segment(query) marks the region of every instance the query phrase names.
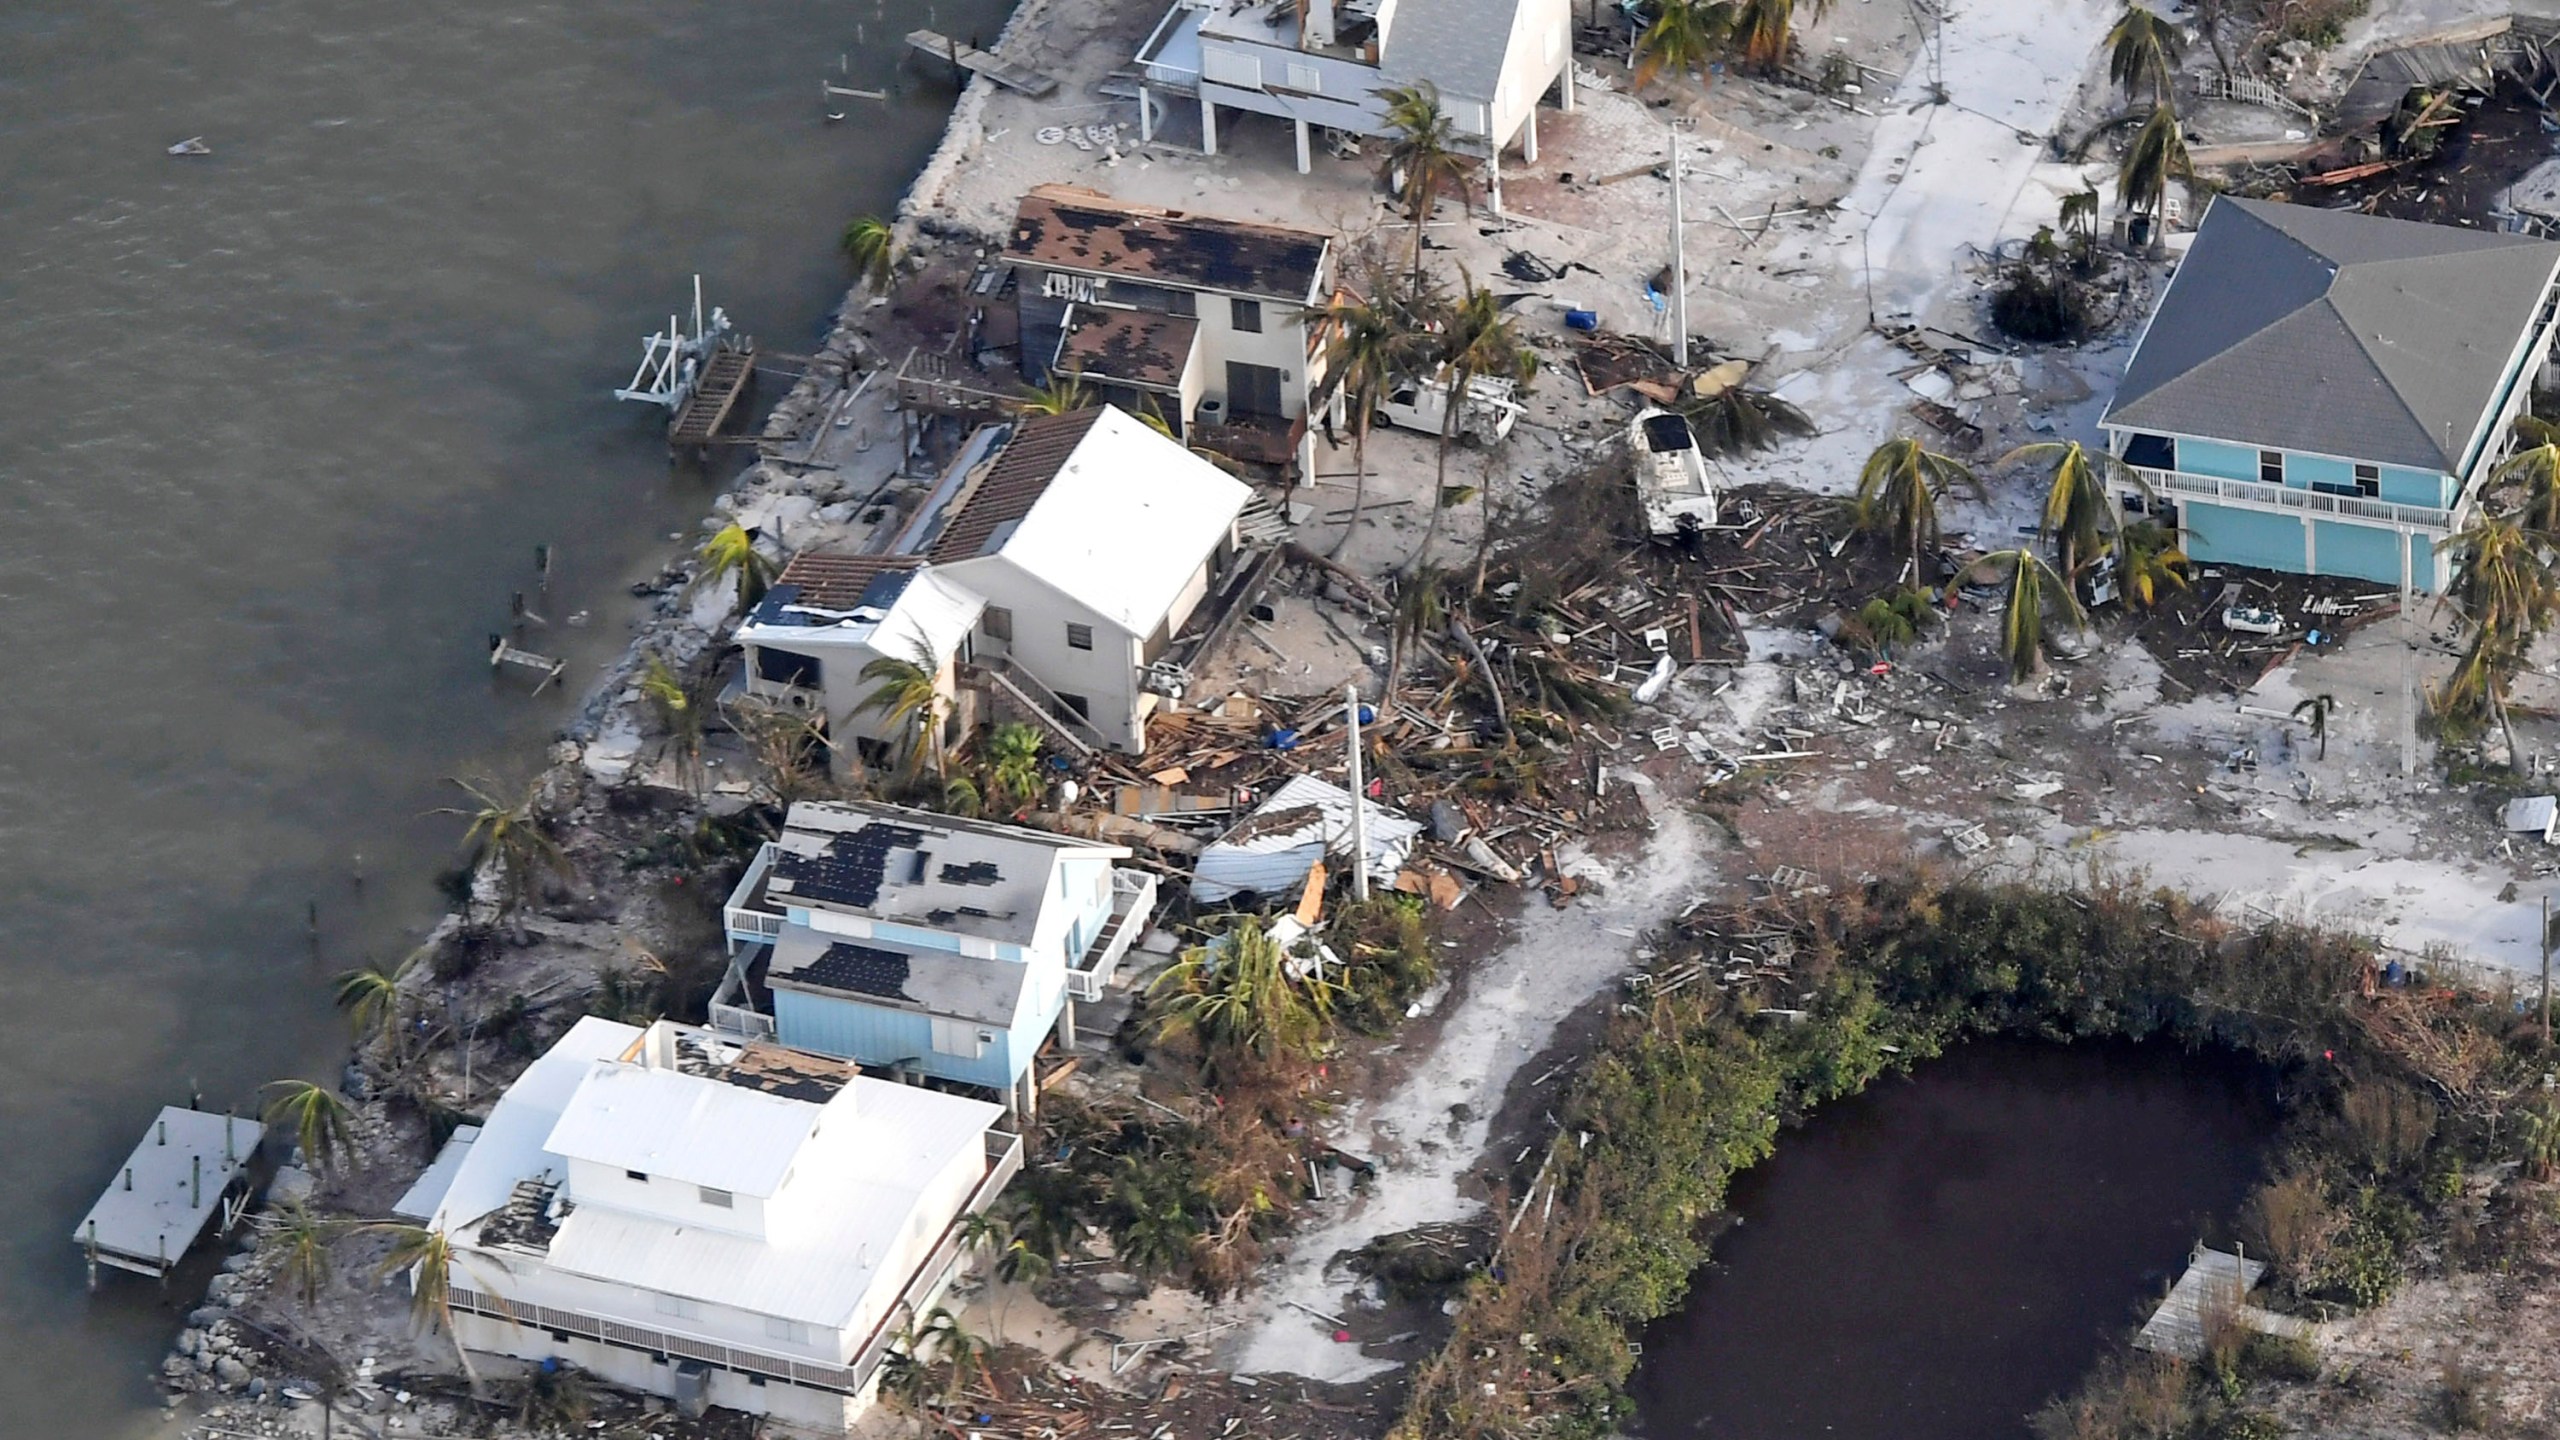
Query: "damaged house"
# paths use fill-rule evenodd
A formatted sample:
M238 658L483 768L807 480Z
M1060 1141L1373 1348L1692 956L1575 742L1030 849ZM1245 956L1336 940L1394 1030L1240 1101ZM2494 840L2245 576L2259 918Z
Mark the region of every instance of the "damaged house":
M1036 385L1058 374L1076 376L1112 405L1160 418L1178 439L1234 459L1311 473L1310 403L1322 388L1326 335L1320 316L1333 290L1333 244L1318 232L1138 205L1079 187L1052 184L1037 187L1021 201L1002 259L1012 270L1018 311L1022 373Z
M1121 864L1130 850L1055 834L879 804L802 802L791 807L782 836L762 848L726 904L726 928L733 954L731 974L711 1007L714 1028L859 1062L867 1068L951 1081L1000 1093L1010 1108L1028 1108L1035 1096L1031 1062L1051 1030L1072 1045L1075 1001L1099 999L1155 908L1156 876Z
M739 631L748 694L820 717L830 738L851 737L868 756L894 750L879 712L862 710L879 681L862 679L863 668L883 656L924 666L937 676L955 734L973 724L963 693L980 692L998 715L1037 724L1065 749L1143 751L1148 715L1186 692L1193 663L1215 646L1267 583L1277 550L1244 551L1237 525L1253 495L1247 487L1119 409L1104 407L983 427L926 496L887 554L796 557Z
M580 1020L512 1084L445 1172L450 1178L422 1206L452 1247L448 1301L456 1340L466 1350L533 1363L566 1362L615 1385L667 1398L691 1416L713 1405L828 1434L845 1432L873 1401L880 1366L904 1330L931 1311L962 1261L964 1218L989 1206L1021 1165L1021 1138L997 1128L1003 1113L992 1103L860 1075L851 1064L661 1021L645 1029L590 1016Z
M2560 242L2223 196L2214 200L2141 339L2101 423L2110 449L2142 476L2149 493L2119 481L2113 489L2127 514L2147 513L2177 532L2192 559L2303 574L2335 574L2441 592L2452 560L2438 546L2465 525L2482 484L2515 446L2513 425L2552 363Z

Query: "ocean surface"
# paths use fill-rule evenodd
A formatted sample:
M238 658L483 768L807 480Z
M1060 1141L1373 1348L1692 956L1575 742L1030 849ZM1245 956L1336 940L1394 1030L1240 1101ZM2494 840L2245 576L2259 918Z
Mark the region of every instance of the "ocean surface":
M217 1110L281 1075L334 1076L345 1045L326 980L366 957L402 954L440 908L431 881L459 838L452 775L519 785L632 628L628 583L673 559L735 464L671 470L657 413L608 398L700 271L710 296L770 350L809 352L846 279L833 240L849 215L888 207L937 137L955 90L895 53L909 28L993 36L1000 0L400 4L345 0L15 0L0 15L0 664L0 1436L80 1440L139 1434L158 1410L150 1375L176 1331L179 1296L121 1274L90 1296L70 1231L158 1107L198 1091ZM535 698L484 660L543 543L557 553L533 646L568 658L570 685ZM827 123L821 78L893 93ZM213 154L174 159L165 148L200 135Z

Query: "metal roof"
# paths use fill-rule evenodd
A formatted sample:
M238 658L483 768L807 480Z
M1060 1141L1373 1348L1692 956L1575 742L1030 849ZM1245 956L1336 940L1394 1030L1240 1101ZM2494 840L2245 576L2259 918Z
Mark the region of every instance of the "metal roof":
M1195 900L1212 905L1246 889L1270 896L1303 883L1314 863L1329 854L1347 861L1351 853L1352 795L1345 789L1305 775L1293 776L1217 841L1204 848L1195 864L1191 888ZM1383 885L1402 868L1425 826L1373 801L1363 800L1366 846L1372 878Z
M2495 415L2509 359L2538 320L2560 262L2560 243L2224 196L2215 199L2135 353L2102 424L2457 473L2477 432Z
M544 1145L552 1154L640 1174L761 1197L773 1195L828 1109L843 1103L843 1096L822 1105L736 1086L708 1077L614 1061L595 1062Z
M1044 183L1022 199L1005 252L1011 261L1309 305L1316 299L1331 241L1323 233L1141 205L1077 186Z
M637 1027L590 1016L584 1017L527 1068L492 1109L437 1208L431 1228L454 1231L473 1224L505 1206L519 1181L546 1176L554 1181L565 1177L565 1171L543 1146L594 1061L626 1052L643 1034Z
M1067 417L1088 422L1062 453L1048 431L1038 432L1035 458L1013 470L1014 453L1042 422L1027 422L977 492L959 499L962 508L933 552L937 564L954 565L994 553L1132 635L1147 636L1168 619L1184 589L1226 538L1252 495L1251 489L1122 410L1106 406Z

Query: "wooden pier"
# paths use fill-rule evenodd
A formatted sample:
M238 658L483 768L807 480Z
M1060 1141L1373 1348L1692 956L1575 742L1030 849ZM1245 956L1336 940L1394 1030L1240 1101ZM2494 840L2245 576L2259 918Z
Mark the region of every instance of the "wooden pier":
M984 75L998 84L1035 99L1045 99L1056 92L1059 84L1055 79L1032 69L1005 61L990 52L968 45L929 29L919 29L906 36L907 44L914 50L945 60L963 71Z
M165 1108L72 1235L87 1255L89 1287L96 1288L100 1264L163 1279L218 1219L224 1231L237 1223L249 1204L248 1169L264 1138L260 1122L173 1106Z
M668 441L671 452L713 445L752 384L755 372L756 352L752 343L718 346L712 350L692 388L670 420Z
M2191 1254L2189 1266L2133 1341L2136 1348L2194 1359L2205 1354L2207 1316L2218 1316L2254 1331L2307 1341L2316 1339L2316 1327L2309 1321L2246 1304L2246 1297L2263 1278L2267 1267L2263 1262L2198 1246Z

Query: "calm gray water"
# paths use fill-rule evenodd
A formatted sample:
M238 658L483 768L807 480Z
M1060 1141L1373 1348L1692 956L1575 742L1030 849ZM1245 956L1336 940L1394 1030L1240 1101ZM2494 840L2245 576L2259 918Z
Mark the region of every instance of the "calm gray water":
M448 858L459 822L427 816L448 774L525 776L578 697L492 683L480 650L544 541L560 547L551 614L593 611L591 626L541 638L589 678L628 638L627 581L665 563L719 479L669 472L651 415L606 397L695 272L767 347L806 352L843 279L831 242L846 215L889 203L937 135L952 92L940 78L903 74L888 43L916 24L991 35L1002 0L511 3L388 5L366 0L18 0L0 7L0 688L0 1436L121 1437L140 1430L155 1401L146 1376L174 1330L153 1286L129 1279L88 1297L68 1231L155 1108L196 1086L217 1106L282 1073L332 1073L342 1041L323 982L365 953L397 954L436 910L429 877ZM849 51L854 85L898 91L833 128L821 121L818 81ZM163 148L199 134L217 153L175 160ZM321 905L321 961L304 940L305 905Z

